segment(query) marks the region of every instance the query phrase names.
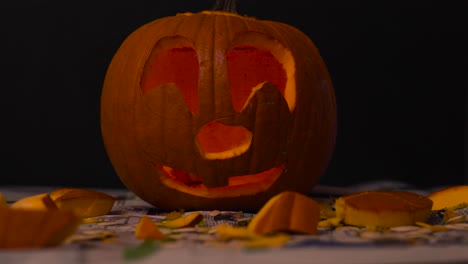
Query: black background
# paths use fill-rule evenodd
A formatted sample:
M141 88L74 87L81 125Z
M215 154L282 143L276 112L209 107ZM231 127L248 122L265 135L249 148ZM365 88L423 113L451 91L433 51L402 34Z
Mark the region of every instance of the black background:
M369 180L393 179L421 186L430 186L467 183L466 164L467 106L467 1L307 1L301 0L273 1L238 0L239 14L288 23L296 27L308 35L319 49L327 65L334 83L338 109L338 137L334 158L320 183L343 186ZM0 4L1 66L2 135L0 184L62 185L106 187L123 187L107 157L100 134L99 115L101 88L108 64L125 37L138 27L155 19L187 11L195 12L211 8L215 0L49 1L32 0L24 1L4 1Z

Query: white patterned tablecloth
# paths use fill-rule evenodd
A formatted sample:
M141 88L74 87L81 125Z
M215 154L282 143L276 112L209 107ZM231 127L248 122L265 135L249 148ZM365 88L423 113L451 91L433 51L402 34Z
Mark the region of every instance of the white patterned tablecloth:
M361 263L379 263L386 264L399 263L432 264L468 263L468 222L450 225L442 232L420 227L408 227L396 229L392 232L378 232L355 227L321 228L316 236L295 235L285 246L260 250L247 250L232 242L218 241L211 232L201 232L196 228L180 229L173 242L158 245L158 250L138 259L129 259L124 257L124 253L130 248L139 246L143 242L134 237L134 230L142 215L148 215L156 221L163 218L164 212L155 208L124 189L94 189L113 195L118 199L109 215L99 217L99 221L81 225L75 234L63 244L53 248L28 250L0 250L0 264L45 263L50 264L61 263L68 264L107 263L156 263L177 264L181 263L200 264L220 263L225 264L269 263L267 264L282 263L290 264L299 263ZM310 196L319 199L327 199L323 197L337 196L363 189L408 189L407 185L391 182L375 182L344 188L325 186L318 186ZM205 218L204 222L208 227L223 223L239 225L241 220L253 216L253 214L224 211L213 214L213 211L199 211ZM57 187L0 186L0 191L9 202L34 194L49 192ZM432 190L411 190L423 194ZM437 221L437 216L431 221Z

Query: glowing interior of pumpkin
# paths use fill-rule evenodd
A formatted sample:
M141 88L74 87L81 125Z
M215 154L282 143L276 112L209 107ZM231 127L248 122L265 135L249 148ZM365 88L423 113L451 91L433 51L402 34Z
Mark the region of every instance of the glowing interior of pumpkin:
M229 185L218 187L208 187L204 185L198 175L194 174L190 174L167 166L161 166L158 168L161 173L160 179L162 183L169 187L191 195L209 198L224 197L233 197L252 194L268 190L279 177L282 173L284 169L284 165L282 164L263 172L255 174L229 177Z
M272 40L259 38L255 43L259 46L240 44L230 48L226 55L227 72L232 105L236 112L241 112L255 92L257 87L264 82L270 82L274 84L285 98L291 111L295 108L295 99L294 62L290 52L281 46L267 47ZM193 114L198 111L198 101L199 62L196 51L188 42L184 43L179 38L169 38L159 42L152 52L145 66L141 80L141 86L144 94L153 89L157 89L166 83L175 83L183 95L187 105ZM162 165L161 169L161 181L168 186L195 195L209 197L222 196L239 195L243 192L249 193L268 189L282 173L284 166L280 165L260 173L240 176L233 176L229 178L229 190L224 187L215 187L209 188L204 186L200 176ZM219 123L214 120L201 127L194 139L202 157L208 160L227 159L240 155L249 150L254 133L241 126L230 126Z

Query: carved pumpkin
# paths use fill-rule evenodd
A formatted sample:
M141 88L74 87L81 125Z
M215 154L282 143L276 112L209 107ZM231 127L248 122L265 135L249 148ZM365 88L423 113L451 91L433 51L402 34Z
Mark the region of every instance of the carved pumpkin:
M172 209L196 209L257 210L271 197L285 190L307 193L316 184L326 168L334 148L336 132L336 109L333 88L326 66L312 41L297 29L287 24L238 15L230 12L209 10L196 13L184 13L158 19L140 27L127 37L113 57L104 81L101 102L101 128L105 147L112 164L124 185L141 198L159 208Z

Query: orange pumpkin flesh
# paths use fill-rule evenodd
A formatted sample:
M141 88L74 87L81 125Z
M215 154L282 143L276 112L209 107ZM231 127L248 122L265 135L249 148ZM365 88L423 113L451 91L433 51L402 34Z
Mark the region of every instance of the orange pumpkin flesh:
M282 23L261 20L220 11L204 11L199 13L186 13L155 20L134 31L122 44L109 65L102 92L101 109L101 126L105 146L111 162L123 183L144 200L161 208L258 210L267 200L285 189L306 194L317 181L325 169L332 154L335 141L336 127L335 99L330 78L318 51L308 37L293 27Z

